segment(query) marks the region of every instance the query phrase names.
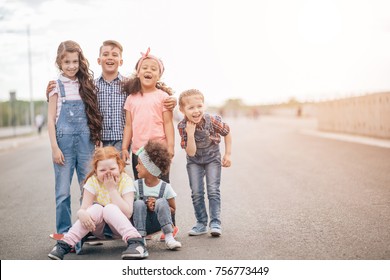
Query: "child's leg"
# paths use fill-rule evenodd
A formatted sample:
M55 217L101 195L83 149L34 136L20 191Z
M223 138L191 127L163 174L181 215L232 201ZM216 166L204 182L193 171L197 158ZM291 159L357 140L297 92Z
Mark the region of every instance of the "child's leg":
M173 228L170 208L167 200L163 198L161 198L156 200L155 207L155 211L157 215L158 221L164 234L165 234L165 243L168 249L173 250L175 250L182 247L181 243L175 240L173 236Z
M147 235L146 228L147 207L144 201L142 200L135 200L133 206L133 222L135 227L141 235L141 236L145 237Z
M122 212L117 205L113 204L109 204L104 207L103 212L103 218L106 223L110 226L114 233L118 233L122 238L126 242L130 238L139 238L142 236L138 232L133 226L128 218Z
M170 208L167 200L163 198L157 199L157 200L155 204L155 211L157 215L158 222L160 223L161 229L162 230L164 234L172 233L173 231L172 221Z
M220 162L216 161L211 161L213 162L208 163L205 168L206 172L207 192L209 203L210 227L213 228L220 228L221 226L220 214L221 210L220 182L221 180L221 166Z
M78 219L76 222L69 230L64 236L62 240L64 241L71 246L74 247L76 243L77 243L90 231L84 227ZM102 206L98 204L93 204L92 206L87 209L87 211L91 216L91 218L95 221L95 225L99 225L103 224L103 206Z
M205 175L205 171L203 166L193 163L187 163L187 169L189 180L190 185L192 193L192 200L196 218L198 223L207 226L208 217L205 204L204 191L204 184L203 179Z
M63 154L65 159L65 165L54 164L55 178L55 188L56 210L56 227L57 233L64 233L68 231L72 225L71 216L70 188L75 166L75 156L73 150L73 140L71 135L63 134L57 140L60 148Z

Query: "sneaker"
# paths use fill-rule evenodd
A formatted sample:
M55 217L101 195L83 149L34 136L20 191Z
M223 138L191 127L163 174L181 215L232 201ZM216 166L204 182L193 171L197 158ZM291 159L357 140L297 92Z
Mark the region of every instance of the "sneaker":
M128 245L127 249L123 252L122 253L122 259L142 259L148 257L148 252L145 246L143 238L131 238L127 240Z
M176 226L174 226L173 229L173 237L176 237L177 233L178 235L179 230L180 229ZM159 241L163 241L161 242L165 241L165 235L163 232L160 236Z
M176 239L171 239L165 242L166 247L170 250L175 250L182 247L181 243L180 242L175 240Z
M222 233L222 232L221 228L212 227L210 230L210 232L211 236L215 237L219 237Z
M208 232L207 227L205 225L198 223L187 233L191 236L195 236L205 234Z
M48 255L49 258L55 260L63 260L65 254L69 253L71 250L71 246L65 242L61 240L59 240L56 245Z

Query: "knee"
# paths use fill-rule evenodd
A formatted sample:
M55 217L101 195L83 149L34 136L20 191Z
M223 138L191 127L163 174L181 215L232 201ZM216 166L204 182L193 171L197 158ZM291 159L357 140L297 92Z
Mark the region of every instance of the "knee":
M133 213L137 211L141 211L146 210L146 205L144 201L142 200L136 200L135 202L134 200L133 207Z
M122 213L118 206L114 204L107 204L107 205L103 207L103 219L106 220L107 220L112 213L114 213L114 215L118 215L117 213L118 211Z
M102 222L103 218L103 209L104 209L102 205L98 204L93 204L87 211L90 213L91 217L95 222L95 224L98 224Z
M155 210L157 211L163 208L169 208L169 206L168 201L164 198L160 198L156 200L155 206Z

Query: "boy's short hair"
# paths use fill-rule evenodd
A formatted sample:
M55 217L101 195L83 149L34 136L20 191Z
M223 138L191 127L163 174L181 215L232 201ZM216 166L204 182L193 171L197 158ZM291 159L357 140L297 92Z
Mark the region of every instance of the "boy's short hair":
M204 96L201 91L200 91L196 89L190 89L181 93L179 97L179 106L182 107L184 106L184 100L186 97L195 96L195 95L200 96L203 102L204 102Z
M107 40L103 42L102 45L99 50L99 56L101 53L101 51L104 46L110 46L119 48L120 52L120 55L122 55L123 49L122 45L118 42L114 40Z

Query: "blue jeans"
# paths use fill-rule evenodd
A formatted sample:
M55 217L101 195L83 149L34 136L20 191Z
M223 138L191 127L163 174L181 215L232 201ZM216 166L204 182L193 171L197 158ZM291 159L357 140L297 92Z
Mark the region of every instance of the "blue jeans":
M206 226L208 222L208 216L205 201L205 193L204 178L206 178L207 190L207 194L209 202L210 227L220 228L221 226L220 214L221 210L220 184L221 178L221 155L219 151L219 147L215 144L210 147L205 149L197 149L196 155L192 157L187 156L187 169L191 191L192 191L192 200L197 222Z
M173 232L171 213L170 208L168 202L165 198L161 198L156 200L155 207L155 211L153 212L148 211L147 207L144 200L136 200L134 203L133 220L134 226L143 237L149 234L162 230L164 234L171 233Z
M75 169L80 187L80 193L82 194L83 181L90 170L90 162L94 149L94 145L90 140L90 133L82 133L80 134L67 134L57 135L57 141L65 159L65 164L63 165L54 164L55 176L56 214L56 226L58 234L67 232L72 225L71 216L71 201L70 188L74 172Z

